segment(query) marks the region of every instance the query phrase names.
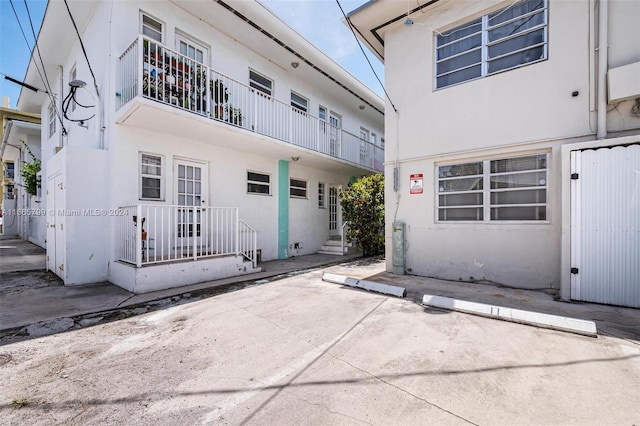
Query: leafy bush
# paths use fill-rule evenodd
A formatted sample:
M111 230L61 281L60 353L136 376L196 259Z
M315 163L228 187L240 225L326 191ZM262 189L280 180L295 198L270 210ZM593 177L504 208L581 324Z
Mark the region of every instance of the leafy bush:
M384 252L384 174L377 174L363 177L338 192L341 202L343 220L350 223L347 234L348 242L356 241L357 246L361 249L364 256L373 256Z
M23 185L26 189L27 193L31 195L37 195L37 190L40 184L37 174L41 169L41 162L35 156L32 152L27 144L23 141L21 141L25 148L28 154L31 156L32 160L29 162L24 162L22 168L21 175L23 179L24 183Z

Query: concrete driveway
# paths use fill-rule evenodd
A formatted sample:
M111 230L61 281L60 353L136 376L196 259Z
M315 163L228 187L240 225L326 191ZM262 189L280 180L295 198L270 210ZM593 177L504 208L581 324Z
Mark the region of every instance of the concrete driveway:
M427 309L415 303L324 283L318 271L119 321L32 340L0 346L0 418L3 424L134 424L138 425L267 424L404 424L506 424L640 424L640 342L609 337L591 338L457 313Z

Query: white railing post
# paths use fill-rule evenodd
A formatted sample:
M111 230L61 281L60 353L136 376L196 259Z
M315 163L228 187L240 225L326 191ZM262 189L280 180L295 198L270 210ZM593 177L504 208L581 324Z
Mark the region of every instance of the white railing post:
M192 253L193 260L197 260L197 249L198 245L197 226L197 219L198 215L197 215L199 207L194 207L193 210L193 214L191 223L192 229L192 238L193 242L192 245L193 255ZM187 228L187 233L188 231L188 226Z
M239 213L239 209L235 207L235 219L236 229L235 242L235 246L236 256L238 256L240 252L239 240L240 236L240 226Z
M136 96L142 96L143 92L143 78L144 66L143 68L144 60L144 41L142 35L138 35L137 45L137 54L135 59L137 63L137 82L136 86L137 90Z
M254 268L258 267L257 266L257 234L254 230L251 234L253 243L252 246L252 263Z
M136 265L138 268L142 266L142 205L136 205L136 223L135 240L136 254L135 252Z

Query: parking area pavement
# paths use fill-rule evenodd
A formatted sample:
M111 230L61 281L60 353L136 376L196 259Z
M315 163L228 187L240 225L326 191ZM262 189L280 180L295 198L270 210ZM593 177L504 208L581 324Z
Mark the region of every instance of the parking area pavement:
M9 424L138 424L142 425L203 424L483 424L640 424L640 342L606 335L593 338L424 307L415 302L352 289L321 281L322 271L313 271L210 298L91 327L0 346L0 418ZM376 266L362 265L361 274L372 274Z

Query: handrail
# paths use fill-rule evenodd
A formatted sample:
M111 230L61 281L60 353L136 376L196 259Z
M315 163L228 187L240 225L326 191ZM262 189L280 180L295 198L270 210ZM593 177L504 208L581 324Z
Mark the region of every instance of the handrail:
M374 143L305 111L298 110L288 102L258 92L247 84L219 72L143 35L139 35L120 56L119 108L137 96L141 96L250 131L261 134L375 170L383 170L384 148Z

